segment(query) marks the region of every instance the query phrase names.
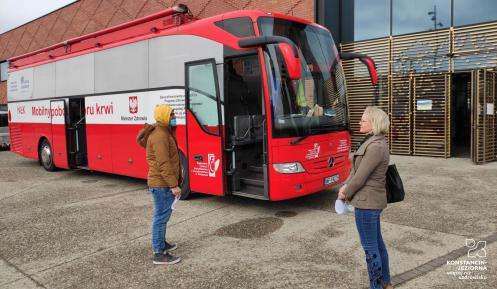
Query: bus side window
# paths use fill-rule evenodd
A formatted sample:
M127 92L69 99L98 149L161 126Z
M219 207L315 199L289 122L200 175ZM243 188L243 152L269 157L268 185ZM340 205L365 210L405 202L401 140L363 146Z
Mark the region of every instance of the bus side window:
M7 122L8 116L7 118L7 113L4 113L0 112L0 127L4 127L8 126L8 120Z
M215 72L215 67L213 62L206 63L192 64L188 65L188 102L189 108L193 113L203 129L209 134L220 135L219 125L218 102L218 96Z

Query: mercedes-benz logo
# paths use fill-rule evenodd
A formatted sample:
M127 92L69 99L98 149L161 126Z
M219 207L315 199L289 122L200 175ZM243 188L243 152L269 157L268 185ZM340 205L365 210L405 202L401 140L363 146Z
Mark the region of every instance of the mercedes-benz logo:
M331 157L330 158L328 161L329 167L333 167L334 165L334 159L335 158Z

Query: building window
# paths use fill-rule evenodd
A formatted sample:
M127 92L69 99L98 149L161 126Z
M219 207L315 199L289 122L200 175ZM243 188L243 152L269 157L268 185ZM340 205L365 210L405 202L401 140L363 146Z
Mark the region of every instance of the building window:
M8 62L6 61L2 61L4 62L0 62L0 81L6 81L8 76Z
M419 0L415 1L409 0L393 0L393 12L392 29L393 35L405 34L410 33L434 30L450 28L451 24L451 0Z
M478 23L492 21L497 20L497 1L493 0L454 0L453 5L454 15L453 13L454 26L458 26Z
M390 35L390 0L357 0L353 1L342 1L342 21L341 25L342 29L343 41L356 41L382 37ZM350 12L354 11L352 16Z

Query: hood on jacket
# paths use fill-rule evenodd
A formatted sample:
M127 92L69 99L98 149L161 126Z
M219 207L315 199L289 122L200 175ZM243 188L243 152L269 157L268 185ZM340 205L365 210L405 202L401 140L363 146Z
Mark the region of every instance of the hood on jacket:
M171 114L173 110L170 106L163 104L156 106L156 107L154 111L154 117L157 123L163 126L169 127L170 120L171 118Z

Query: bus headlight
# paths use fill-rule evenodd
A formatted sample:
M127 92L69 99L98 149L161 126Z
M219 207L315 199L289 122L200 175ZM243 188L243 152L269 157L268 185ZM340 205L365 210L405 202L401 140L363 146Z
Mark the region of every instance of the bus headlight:
M302 165L298 162L295 162L291 163L287 163L277 164L273 164L273 168L278 172L284 174L291 174L305 172L305 170Z

